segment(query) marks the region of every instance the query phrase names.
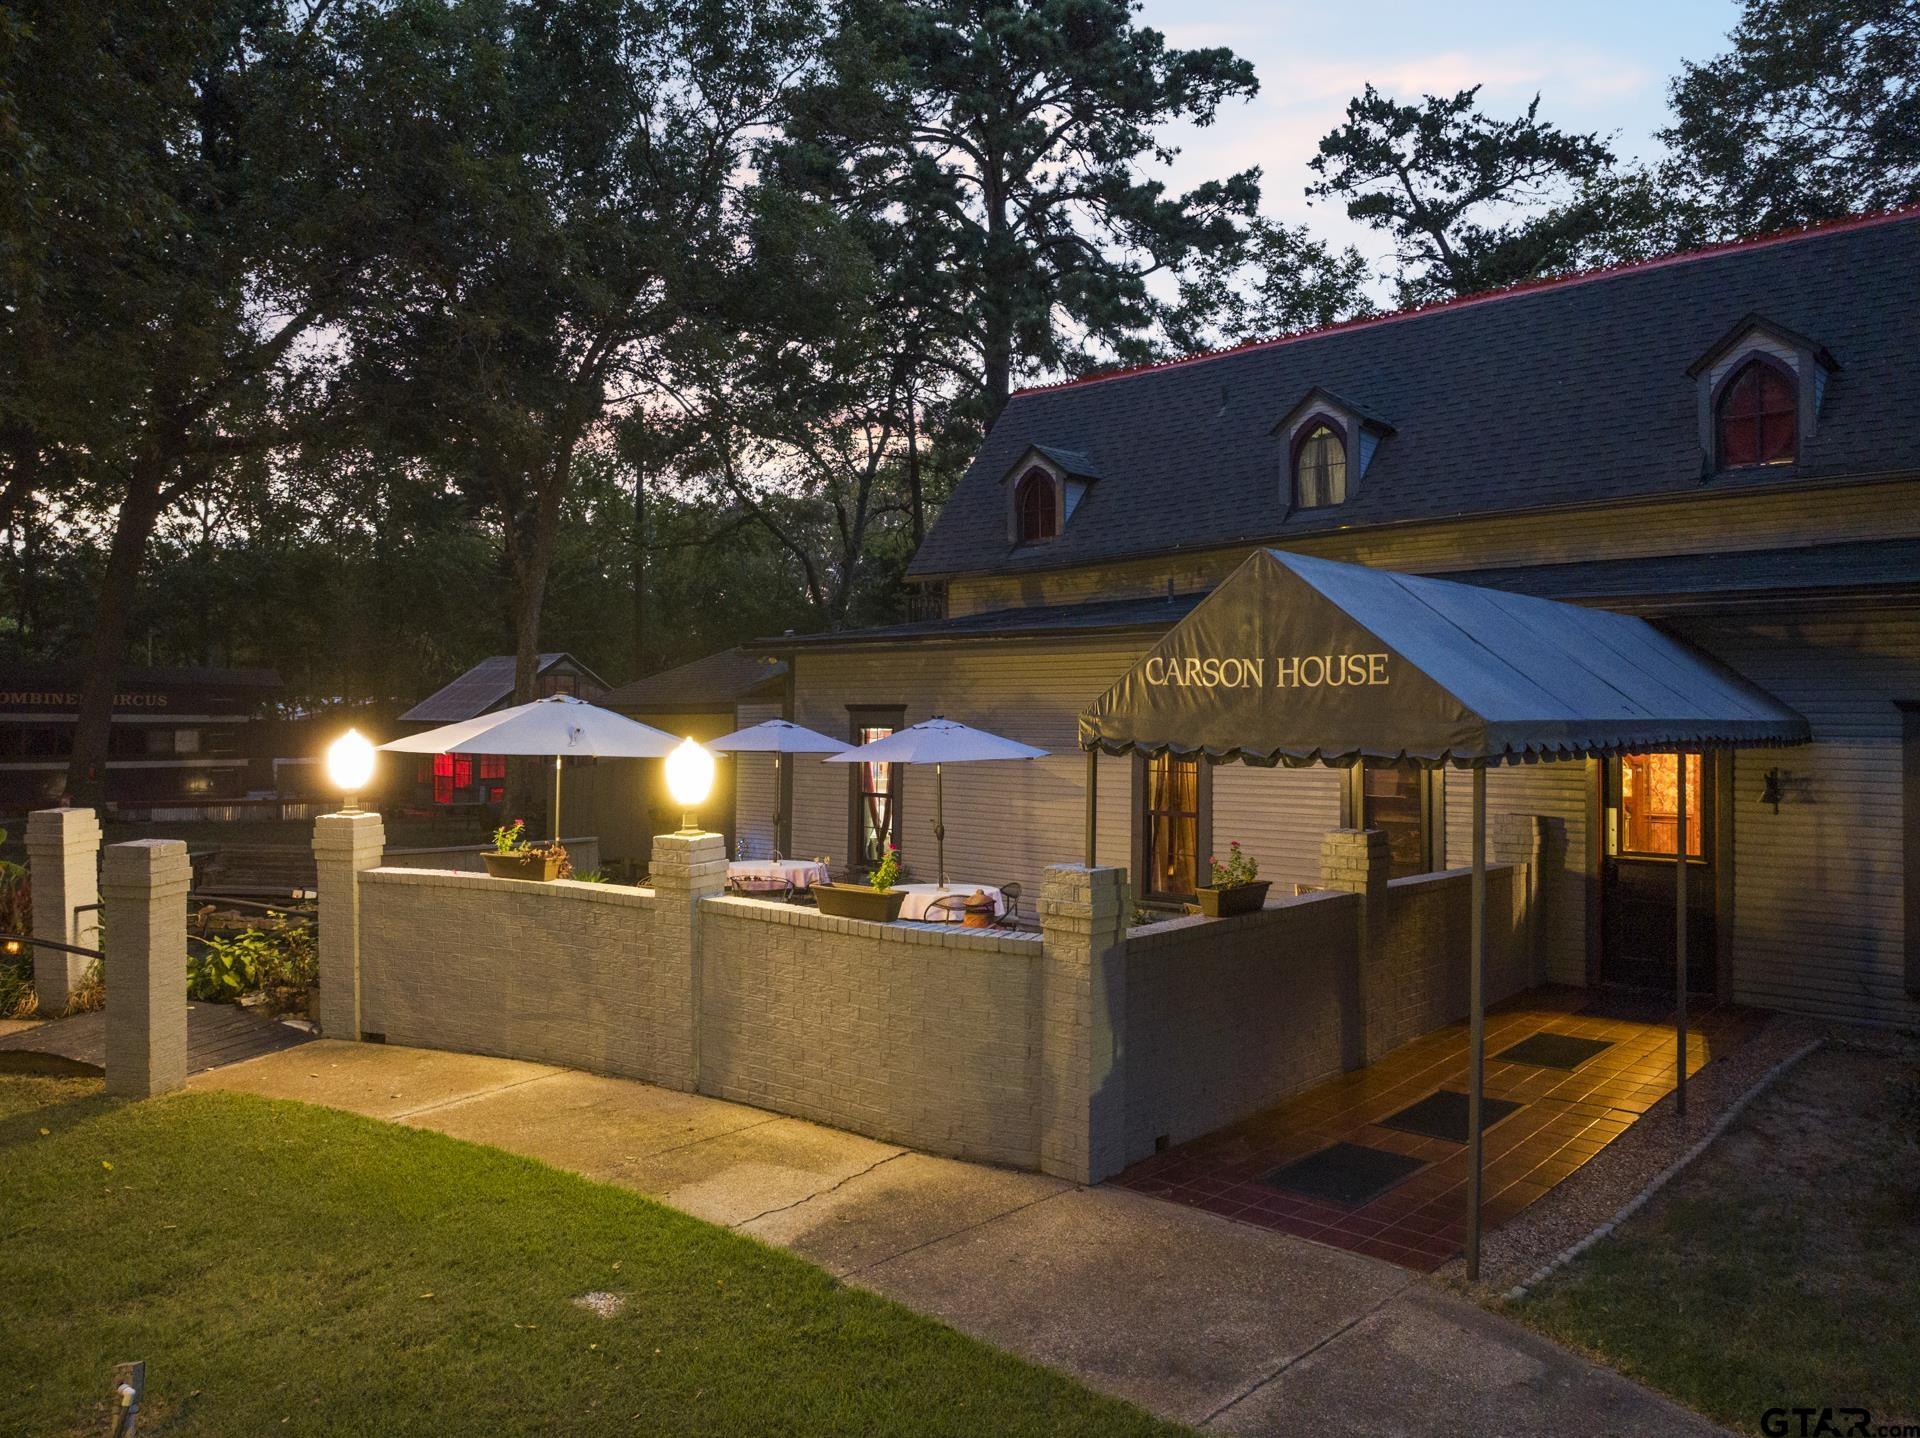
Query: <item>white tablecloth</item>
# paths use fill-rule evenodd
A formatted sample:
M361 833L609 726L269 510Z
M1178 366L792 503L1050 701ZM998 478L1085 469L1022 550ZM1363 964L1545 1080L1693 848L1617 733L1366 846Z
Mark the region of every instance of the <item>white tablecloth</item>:
M799 890L830 882L829 867L815 860L788 859L784 860L756 860L730 861L729 866L729 878L786 883Z
M899 916L904 920L919 920L925 918L929 907L935 899L947 895L957 895L961 903L950 907L962 912L952 913L943 910L935 915L935 919L957 923L964 917L963 904L978 889L993 901L996 918L1004 913L1005 904L1000 890L994 886L957 884L945 886L933 883L921 883L896 886L898 890L907 894Z

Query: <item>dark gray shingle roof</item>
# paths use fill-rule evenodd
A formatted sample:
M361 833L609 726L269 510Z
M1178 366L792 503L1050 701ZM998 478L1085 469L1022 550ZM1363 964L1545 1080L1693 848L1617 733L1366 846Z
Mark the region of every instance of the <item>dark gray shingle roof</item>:
M399 722L439 724L459 722L483 714L513 694L515 657L510 654L486 658L399 716ZM556 661L572 657L562 651L537 655L537 672L543 672Z
M785 663L734 647L626 684L612 691L601 701L603 706L623 712L682 712L730 708L738 703L769 692L786 675Z
M1277 542L1327 529L1686 492L1920 469L1920 213L1911 213L1515 291L1147 370L1018 394L1003 412L910 567L913 576L1022 571L1246 542ZM1794 469L1703 476L1692 364L1749 313L1812 339L1838 359L1814 434ZM1283 498L1284 437L1270 433L1277 420L1317 384L1393 426L1347 504L1286 515ZM1003 478L1030 445L1081 453L1100 475L1057 540L1014 548L1006 541Z

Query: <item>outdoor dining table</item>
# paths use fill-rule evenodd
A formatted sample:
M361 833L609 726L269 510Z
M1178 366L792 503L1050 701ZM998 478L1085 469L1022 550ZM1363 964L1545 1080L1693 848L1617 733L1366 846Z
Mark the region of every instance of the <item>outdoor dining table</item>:
M990 885L916 883L896 886L896 891L906 894L900 913L901 920L920 920L928 917L928 911L935 901L945 896L956 896L961 904L949 906L951 912L943 911L934 915L936 919L959 923L964 916L963 905L977 890L993 902L995 918L1004 915L1005 905L1000 889Z
M786 859L782 860L738 860L728 862L729 879L778 884L784 883L795 889L806 889L830 882L830 871L827 865L816 860Z

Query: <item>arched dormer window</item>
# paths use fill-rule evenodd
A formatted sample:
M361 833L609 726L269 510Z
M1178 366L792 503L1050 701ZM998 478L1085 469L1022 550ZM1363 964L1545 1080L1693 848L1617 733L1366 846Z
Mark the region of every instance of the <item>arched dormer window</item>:
M1342 504L1347 496L1347 456L1345 434L1331 419L1316 417L1301 427L1293 452L1292 471L1293 505L1297 510Z
M1755 355L1739 367L1723 386L1714 412L1718 467L1724 469L1790 463L1797 457L1799 401L1796 379L1781 365L1766 357Z
M1018 481L1014 497L1017 541L1022 542L1052 539L1059 533L1059 498L1056 479L1045 469L1036 465L1025 472Z

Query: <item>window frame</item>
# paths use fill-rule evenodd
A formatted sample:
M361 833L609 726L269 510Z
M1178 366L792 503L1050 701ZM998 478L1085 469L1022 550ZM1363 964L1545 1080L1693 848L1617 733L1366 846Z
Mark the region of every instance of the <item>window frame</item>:
M1062 478L1042 464L1034 463L1023 470L1014 481L1012 492L1012 527L1015 544L1045 543L1058 538L1064 528L1063 487ZM1045 485L1051 516L1051 531L1044 535L1027 533L1024 495L1035 482Z
M1710 394L1708 412L1715 472L1730 472L1765 469L1799 463L1804 426L1800 376L1792 367L1775 355L1763 350L1743 351L1727 369ZM1773 460L1759 459L1738 463L1730 462L1726 455L1724 410L1734 390L1749 371L1755 369L1771 370L1788 388L1793 428L1792 452L1786 458Z
M1326 411L1316 410L1303 419L1295 429L1289 451L1288 479L1289 489L1289 512L1296 512L1335 508L1345 504L1351 495L1354 458L1348 427L1343 421ZM1302 503L1300 459L1303 451L1321 429L1327 430L1339 445L1342 461L1341 495L1339 499L1313 504Z
M1402 874L1390 874L1391 878L1411 877L1444 871L1446 867L1446 823L1445 770L1408 762L1406 766L1415 772L1419 810L1421 867ZM1400 768L1398 764L1360 759L1346 769L1341 808L1343 827L1360 829L1369 827L1365 775L1369 761L1377 768Z
M863 854L863 802L866 796L863 780L870 764L849 764L847 811L847 868L854 873L870 873L873 866ZM905 704L848 704L848 738L857 748L861 743L861 729L886 728L895 733L906 727ZM886 764L889 804L886 840L897 849L902 846L904 794L902 785L904 765Z

